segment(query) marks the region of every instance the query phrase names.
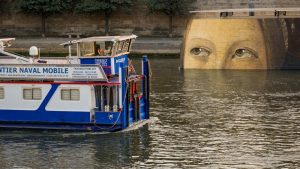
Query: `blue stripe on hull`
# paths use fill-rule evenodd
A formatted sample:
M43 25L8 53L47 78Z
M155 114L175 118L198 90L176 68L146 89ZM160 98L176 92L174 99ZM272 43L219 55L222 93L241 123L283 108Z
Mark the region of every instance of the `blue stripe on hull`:
M15 110L0 110L0 121L22 122L41 122L62 123L90 123L90 112L75 112L55 111L35 111Z
M24 129L43 130L55 130L74 131L84 131L103 132L110 132L119 131L123 128L119 125L112 126L104 125L97 125L85 124L87 125L81 124L83 125L77 124L61 124L49 123L45 124L37 123L22 123L0 122L0 128L13 129Z
M51 84L51 88L47 95L43 101L38 109L40 111L46 111L46 107L56 91L59 86L59 84Z
M121 112L95 112L95 121L97 124L114 125L121 125Z

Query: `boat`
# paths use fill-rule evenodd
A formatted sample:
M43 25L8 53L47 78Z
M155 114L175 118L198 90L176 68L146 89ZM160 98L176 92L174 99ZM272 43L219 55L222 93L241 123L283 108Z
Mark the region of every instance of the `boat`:
M149 91L150 85L149 61L146 55L142 57L142 73L138 75L129 57L131 47L137 36L131 35L129 36L115 36L91 37L75 40L60 44L69 49L69 56L62 58L39 58L39 48L34 46L29 49L29 57L22 56L11 52L7 52L6 48L10 47L15 38L0 39L0 53L5 56L0 56L0 128L17 129L34 129L57 130L83 131L98 132L113 132L123 130L149 119ZM76 47L76 55L72 55L72 47Z

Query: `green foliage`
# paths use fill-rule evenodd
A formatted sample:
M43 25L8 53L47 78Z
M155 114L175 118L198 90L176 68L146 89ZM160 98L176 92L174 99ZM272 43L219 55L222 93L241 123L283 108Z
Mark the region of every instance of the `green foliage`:
M4 6L3 8L4 4L0 4L0 13L3 13L4 9Z
M5 9L8 10L6 9L8 5L8 2L4 1L0 1L0 14L5 13ZM6 12L7 12L7 11L6 10Z
M161 12L167 15L175 16L176 15L180 15L186 13L189 4L192 3L192 0L145 0L145 2L148 8L151 13L157 12Z
M104 14L105 18L105 34L108 35L109 33L109 24L110 16L114 11L121 10L129 11L131 8L133 4L133 0L81 0L80 3L77 4L75 11L78 13L95 14L99 13L100 14Z
M65 12L66 10L70 9L73 3L73 1L71 0L23 0L20 5L21 10L28 13L40 15L47 17L53 14Z
M145 0L145 2L151 14L152 13L159 12L164 13L164 14L169 16L169 37L172 37L173 35L173 17L176 15L181 15L187 13L187 12L189 9L189 5L195 1L196 0Z
M123 10L130 10L131 6L133 5L133 1L131 0L81 0L81 2L77 4L76 9L77 12L82 13L87 13L91 14L98 13L104 13L105 15L109 15L115 11L122 9Z
M42 22L42 36L44 37L46 33L46 18L54 14L66 12L68 10L72 9L72 5L74 4L75 0L22 0L19 7L22 11L28 13L41 16Z

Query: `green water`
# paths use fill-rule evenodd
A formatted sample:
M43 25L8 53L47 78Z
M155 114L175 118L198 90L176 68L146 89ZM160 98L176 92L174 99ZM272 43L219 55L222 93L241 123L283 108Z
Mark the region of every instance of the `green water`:
M152 122L140 129L123 133L101 134L94 134L36 131L0 131L0 168L134 168L279 168L300 168L300 71L204 71L198 70L178 71L179 59L152 59L151 63L153 76L151 86L151 112Z

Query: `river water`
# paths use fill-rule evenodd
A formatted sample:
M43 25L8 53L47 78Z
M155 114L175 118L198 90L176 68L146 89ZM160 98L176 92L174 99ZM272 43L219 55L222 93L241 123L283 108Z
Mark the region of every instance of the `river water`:
M0 168L122 168L255 168L300 168L300 71L206 71L196 70L178 71L179 59L154 59L150 61L152 66L151 107L151 123L139 129L120 133L100 134L73 133L42 131L10 131L4 130L0 131Z

